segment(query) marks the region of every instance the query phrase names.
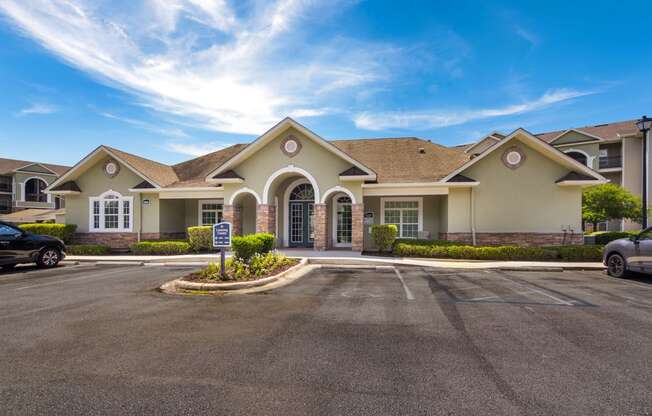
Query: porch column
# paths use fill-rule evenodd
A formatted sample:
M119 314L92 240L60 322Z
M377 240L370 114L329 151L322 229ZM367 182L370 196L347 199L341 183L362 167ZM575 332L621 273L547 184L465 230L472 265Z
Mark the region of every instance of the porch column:
M276 206L269 204L258 204L256 214L256 233L268 233L275 234L276 228Z
M233 235L242 235L241 207L234 205L223 205L223 221L231 223L233 228L232 231Z
M314 203L314 216L313 220L314 224L314 249L319 251L323 251L327 249L328 240L327 237L327 214L326 210L327 208L326 204L320 203Z
M363 244L364 234L364 203L357 203L352 205L352 251L362 252L364 248Z

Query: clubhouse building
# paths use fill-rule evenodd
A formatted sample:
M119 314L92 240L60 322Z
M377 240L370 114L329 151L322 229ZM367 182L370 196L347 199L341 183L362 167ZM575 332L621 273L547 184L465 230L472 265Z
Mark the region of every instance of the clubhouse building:
M167 165L101 145L47 187L47 192L65 198L66 211L65 222L78 225L76 241L105 243L119 249L139 240L184 238L187 227L212 224L224 220L232 223L236 234L267 232L276 234L280 247L306 247L322 250L333 249L374 250L370 232L371 224L396 224L401 238L441 239L480 244L550 245L582 243L581 188L607 182L601 174L523 129L498 137L493 145L447 147L413 137L328 141L290 118L286 118L249 144L239 144L175 165Z

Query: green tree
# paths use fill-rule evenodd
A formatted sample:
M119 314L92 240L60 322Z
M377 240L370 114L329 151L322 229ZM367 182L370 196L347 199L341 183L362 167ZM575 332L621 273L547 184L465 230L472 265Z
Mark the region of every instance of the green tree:
M639 197L634 195L627 190L614 184L605 184L586 188L583 193L582 212L584 221L592 223L595 230L597 223L610 220L625 219L635 221L640 223L642 218L641 207L641 201Z

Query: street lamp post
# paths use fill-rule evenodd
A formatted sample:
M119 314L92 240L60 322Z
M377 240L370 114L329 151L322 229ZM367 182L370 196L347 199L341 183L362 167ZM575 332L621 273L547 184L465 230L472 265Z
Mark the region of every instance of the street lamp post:
M648 165L649 161L648 154L648 133L652 125L652 119L644 115L641 119L636 122L637 127L643 135L642 176L642 229L646 229L648 225L648 216L647 212L648 196L647 184L648 180Z

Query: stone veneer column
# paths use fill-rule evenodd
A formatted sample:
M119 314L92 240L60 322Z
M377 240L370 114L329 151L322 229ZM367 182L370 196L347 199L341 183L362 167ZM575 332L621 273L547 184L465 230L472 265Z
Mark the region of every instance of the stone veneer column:
M327 237L327 214L326 210L327 208L326 204L320 203L314 203L314 217L313 221L314 229L314 249L319 251L323 251L327 249L328 240Z
M364 248L364 203L357 203L352 205L352 251L362 252Z
M242 235L241 213L241 209L239 206L231 205L223 205L223 221L232 223L232 235Z
M268 204L258 204L256 214L256 233L268 233L275 234L276 230L276 206Z

